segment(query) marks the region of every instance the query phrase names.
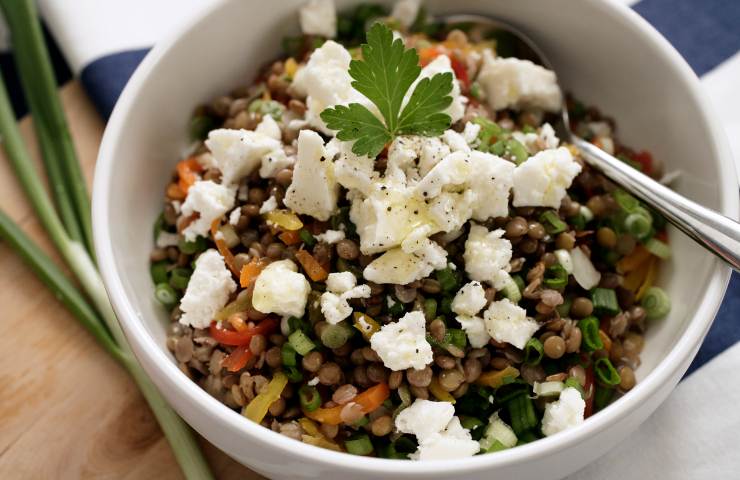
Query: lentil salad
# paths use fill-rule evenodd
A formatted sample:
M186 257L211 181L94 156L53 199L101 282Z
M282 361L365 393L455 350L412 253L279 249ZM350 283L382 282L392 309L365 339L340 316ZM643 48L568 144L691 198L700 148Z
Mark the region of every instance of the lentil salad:
M516 56L517 50L505 36L468 25L442 25L429 21L419 2L403 0L390 12L369 3L336 17L332 1L313 0L300 11L303 35L284 40L285 56L266 67L252 83L197 109L191 122L195 149L178 164L166 189L163 213L155 226L156 247L150 256L156 297L172 311L168 344L182 371L218 399L257 423L303 442L353 454L422 460L460 457L510 448L573 427L634 386L647 322L666 315L670 303L665 293L653 284L659 263L670 255L663 219L584 164L576 149L559 141L550 123L562 100L567 102L575 132L654 177L659 170L649 153L632 151L616 139L614 122L571 98L563 99L551 72ZM397 135L376 155L359 155L322 112L353 101L370 106L350 82L351 60L369 56L359 45L376 22L387 26L419 60L420 78L451 74L450 100L441 106L450 126L438 135Z

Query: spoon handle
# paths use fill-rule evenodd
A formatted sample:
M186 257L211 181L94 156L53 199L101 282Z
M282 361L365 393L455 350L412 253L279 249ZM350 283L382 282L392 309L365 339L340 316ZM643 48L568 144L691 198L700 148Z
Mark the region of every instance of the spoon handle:
M668 188L624 163L583 139L573 135L571 141L581 152L587 163L603 173L607 177L660 213L670 222L690 237L726 262L736 271L740 271L740 223L692 201Z

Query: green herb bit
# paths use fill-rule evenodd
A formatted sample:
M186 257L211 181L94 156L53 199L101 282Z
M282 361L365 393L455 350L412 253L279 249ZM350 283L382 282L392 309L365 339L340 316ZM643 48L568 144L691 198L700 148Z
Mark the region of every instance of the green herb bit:
M437 302L434 298L429 298L424 301L423 310L425 315L425 319L432 320L436 317L437 309Z
M565 388L574 388L580 392L581 396L585 401L585 392L584 388L575 377L569 377L564 381Z
M184 290L186 289L193 271L190 268L180 267L172 270L170 274L169 284L174 288L180 290Z
M299 231L299 236L302 242L308 246L312 246L316 244L316 240L314 237L309 231L304 228Z
M288 378L291 383L297 383L303 381L303 374L294 366L290 367L287 367L284 372Z
M544 348L542 343L539 339L532 337L526 344L524 348L524 363L530 365L536 366L540 363L543 357L544 353Z
M459 286L459 280L457 275L455 271L448 267L444 268L435 272L436 279L439 281L442 291L446 293L451 293L456 292Z
M599 320L594 316L589 316L584 318L578 322L578 326L582 333L583 349L588 352L603 349L604 347L603 343L599 335Z
M593 309L596 315L614 315L619 314L620 310L615 289L601 288L598 287L591 290L591 298L593 305Z
M395 136L413 134L425 136L439 136L451 125L451 118L443 112L452 102L451 96L453 75L449 72L437 74L430 78L425 78L418 82L405 106L403 102L407 92L420 75L419 57L415 49L405 49L401 39L393 39L393 32L385 25L376 22L367 33L367 43L362 45L363 59L350 62L349 74L353 79L352 86L370 100L382 115L384 122L379 119L364 105L353 103L346 106L340 105L324 110L320 116L329 129L338 131L337 138L346 141L355 141L351 151L358 155L377 156Z
M594 395L594 411L599 411L606 407L611 401L614 396L615 390L614 388L608 387L602 385L595 388Z
M511 426L517 436L530 429L537 425L537 418L535 414L532 399L525 393L517 395L507 403L507 407L511 420Z
M281 349L281 353L282 365L286 367L295 367L297 364L296 349L289 343L284 343Z
M216 120L207 115L196 115L191 119L189 127L189 133L192 140L204 140L210 131L217 127Z
M546 210L541 214L539 219L545 228L548 234L553 235L558 234L564 232L567 228L567 224L563 221L560 218L556 212L552 210Z
M205 237L199 236L193 241L188 241L183 238L178 241L178 247L183 254L192 255L204 251L207 247L207 242Z
M633 213L636 209L640 207L640 202L634 197L630 194L621 189L617 189L612 192L612 196L616 202L622 210L628 213Z

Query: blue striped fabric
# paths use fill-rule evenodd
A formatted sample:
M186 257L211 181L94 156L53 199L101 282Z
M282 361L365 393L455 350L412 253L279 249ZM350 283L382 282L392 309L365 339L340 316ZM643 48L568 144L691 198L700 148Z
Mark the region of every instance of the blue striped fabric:
M80 79L85 89L98 110L102 117L107 119L110 115L117 100L126 83L144 57L150 49L137 49L108 55L92 62L83 69L80 75Z

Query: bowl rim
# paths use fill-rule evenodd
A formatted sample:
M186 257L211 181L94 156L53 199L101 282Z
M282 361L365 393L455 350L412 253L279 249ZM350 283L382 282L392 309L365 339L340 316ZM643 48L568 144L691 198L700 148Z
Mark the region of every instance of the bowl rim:
M688 361L698 349L712 322L721 302L732 270L717 259L713 260L711 275L697 309L684 334L655 368L630 392L579 426L519 447L498 452L494 455L482 455L461 459L418 462L364 457L336 452L302 443L250 422L211 396L183 374L150 335L140 321L136 310L127 297L116 264L107 218L111 203L108 186L113 181L114 153L134 99L155 67L184 34L204 23L231 0L218 0L172 31L150 51L130 79L116 104L104 133L97 160L93 193L93 219L94 241L103 282L126 335L142 365L155 371L159 389L183 398L212 422L236 436L247 437L276 449L287 451L302 461L379 474L455 474L507 466L530 459L544 457L583 442L613 425L656 393L672 378L688 367ZM698 106L702 121L707 125L719 156L721 211L732 218L738 217L738 203L736 174L726 137L713 112L712 106L702 91L699 80L686 62L667 40L631 8L619 2L603 2L602 6L607 14L630 23L645 40L654 43Z

